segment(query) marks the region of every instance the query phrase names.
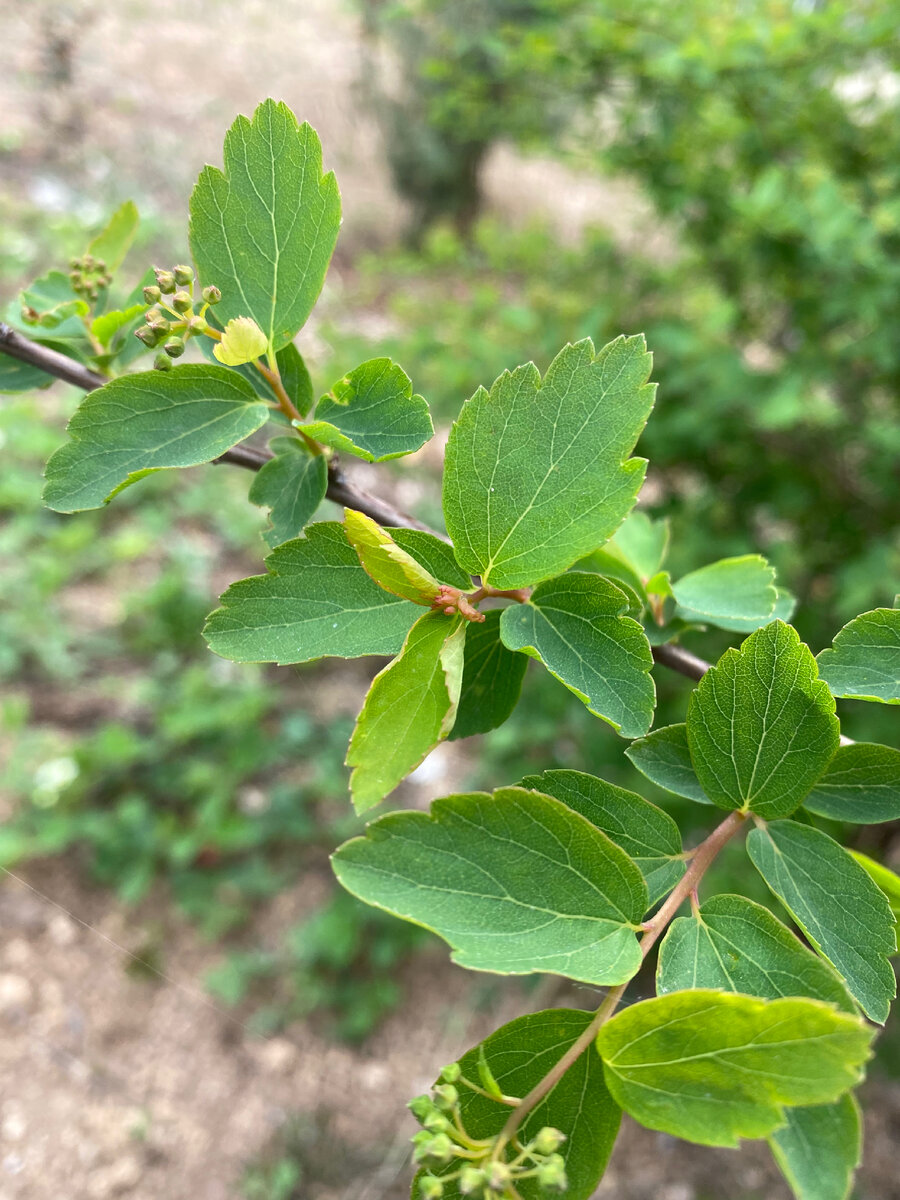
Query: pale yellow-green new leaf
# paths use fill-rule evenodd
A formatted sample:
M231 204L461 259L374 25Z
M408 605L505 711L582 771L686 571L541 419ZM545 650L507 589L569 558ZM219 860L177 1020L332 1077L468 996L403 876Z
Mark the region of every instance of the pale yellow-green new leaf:
M239 366L253 361L266 353L268 346L266 336L253 319L249 317L238 317L227 322L222 338L212 349L217 360L228 366Z
M345 508L345 526L347 539L357 552L362 566L373 579L385 590L423 606L430 606L441 589L437 579L409 554L401 548L383 528L365 514Z
M355 808L360 813L376 805L402 781L451 730L455 720L462 680L464 646L467 624L463 619L432 611L422 616L412 627L399 656L375 677L365 700L351 739L346 761L353 770L350 787Z

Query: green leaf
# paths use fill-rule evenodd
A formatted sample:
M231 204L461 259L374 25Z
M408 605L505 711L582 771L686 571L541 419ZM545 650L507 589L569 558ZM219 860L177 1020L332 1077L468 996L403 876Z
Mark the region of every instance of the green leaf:
M597 1038L610 1092L622 1108L644 1125L703 1145L736 1146L741 1138L763 1138L784 1124L784 1106L830 1103L859 1081L873 1032L860 1020L815 1000L795 998L767 1000L709 990L681 991L634 1004L608 1021Z
M853 1172L861 1161L862 1133L859 1107L850 1093L827 1105L787 1109L785 1126L770 1135L769 1142L774 1157L798 1200L847 1200L851 1190Z
M879 608L860 615L843 627L834 639L832 648L822 651L818 656L820 674L835 696L900 705L900 609Z
M68 512L99 507L117 492L148 472L164 468L187 467L211 461L261 427L268 420L269 409L245 382L222 367L189 364L172 368L168 372L152 371L123 376L86 395L68 425L70 440L52 455L45 469L44 504L57 511Z
M238 317L227 321L221 340L213 345L213 356L221 363L227 366L240 366L251 363L267 353L268 340L265 334L253 319L248 317Z
M0 393L16 393L49 386L54 381L53 377L36 367L13 358L5 354L0 354Z
M500 622L503 610L495 609L487 612L483 623L471 622L466 639L463 679L457 715L449 740L454 740L488 732L504 723L517 705L528 662L527 656L508 650L500 638Z
M653 662L650 647L640 623L623 614L629 600L617 586L601 576L582 572L571 572L537 586L527 603L505 608L500 625L502 640L509 649L522 651L539 660L595 714L608 722L624 737L637 737L645 733L652 722L656 691L650 673Z
M583 816L601 830L635 862L644 876L648 889L648 908L672 889L684 873L685 865L681 857L683 849L679 828L669 815L637 794L582 772L571 770L549 770L540 775L525 776L520 785L552 796Z
M884 1024L896 987L888 956L896 950L894 919L887 900L862 867L843 848L819 830L790 821L779 821L751 831L747 840L748 854L772 892L782 901L812 943L837 970L865 1012L874 1020Z
M775 571L762 556L752 554L720 560L690 573L671 585L673 595L680 608L687 611L678 614L691 619L700 616L715 624L718 618L763 624L771 617L776 604Z
M327 486L327 464L323 455L311 453L299 437L280 437L272 440L269 445L275 456L257 472L249 491L249 498L252 503L270 509L271 528L264 533L267 544L273 548L300 534L324 498Z
M900 921L900 877L884 865L857 851L849 850L850 855L867 873L887 898L892 913L896 921Z
M656 729L642 738L634 740L624 753L642 774L660 787L674 794L705 804L711 803L699 782L691 760L688 744L686 724L682 723Z
M104 229L88 244L87 253L104 261L108 272L114 274L123 261L136 236L139 224L139 215L135 204L130 200L125 202L113 213Z
M345 508L345 528L347 539L354 548L364 569L384 589L420 605L430 606L440 592L440 584L418 561L401 548L385 530L365 514Z
M471 591L474 587L471 577L459 567L449 544L432 534L422 530L402 528L386 527L386 531L393 538L394 542L414 558L439 581L464 591Z
M289 107L269 99L257 108L251 121L240 115L224 137L224 172L208 165L201 171L190 200L190 246L204 284L218 286L223 293L215 314L222 323L239 316L252 317L264 332L273 351L288 343L305 323L319 295L336 241L340 222L340 199L334 173L322 174L322 151L318 136L308 124L299 125Z
M612 579L626 594L634 596L636 600L634 616L639 616L646 602L646 594L643 582L633 567L617 554L612 552L613 543L609 542L603 549L597 550L577 561L573 566L576 571L593 572Z
M675 919L660 946L657 971L657 992L662 994L695 988L716 988L766 999L794 996L803 996L829 1003L851 1013L856 1009L836 973L767 909L738 895L716 895L705 902L694 916Z
M501 374L489 392L481 387L464 406L451 431L445 459L443 499L446 522L461 565L495 587L509 590L557 575L609 539L633 505L645 475L645 460L628 458L652 408L655 387L646 383L652 363L642 336L615 339L596 354L589 338L561 349L542 380L533 362Z
M853 743L839 748L824 774L804 801L804 807L816 814L840 821L861 824L877 823L900 819L900 751L890 747L869 743Z
M363 812L376 805L404 779L449 732L455 719L463 671L463 654L467 625L463 619L432 611L422 616L411 628L399 656L375 677L366 697L349 744L346 762L353 769L350 784L355 811Z
M774 609L766 620L779 620L790 623L797 606L796 597L788 590L784 588L776 588L776 597ZM749 634L766 622L756 619L743 620L718 617L713 620L708 618L704 618L704 623L714 625L719 628L734 632ZM689 616L689 610L684 610L684 615Z
M620 558L631 567L643 584L661 568L666 555L669 539L669 525L667 519L655 520L642 510L638 509L631 512L606 546L607 552Z
M618 1131L621 1111L609 1095L599 1058L593 1053L583 1053L548 1094L526 1117L518 1137L527 1143L546 1125L559 1130L567 1136L563 1147L568 1185L560 1200L589 1200L604 1172ZM482 1055L502 1094L523 1097L536 1085L584 1031L594 1014L571 1009L557 1008L522 1016L501 1027L458 1060L464 1077L477 1082ZM489 1140L499 1134L510 1114L510 1108L459 1085L461 1120L470 1137ZM516 1184L523 1200L546 1200L546 1194L532 1178ZM442 1200L463 1200L455 1181L446 1183ZM456 1159L437 1174L452 1174L462 1163Z
M388 358L378 358L363 363L334 384L329 395L322 397L317 405L314 420L301 426L309 436L338 450L344 451L370 462L398 458L416 451L433 436L434 430L427 402L418 394L413 394L411 380L402 369Z
M712 669L706 672L690 698L687 720L687 736L693 765L703 789L714 804L727 809L747 809L767 819L789 815L800 805L839 748L839 729L833 699L824 683L817 679L816 662L793 628L777 620L748 636L739 650L729 649Z
M350 658L366 655L391 655L399 652L407 632L421 610L383 590L365 573L339 522L324 522L308 526L304 537L282 544L266 560L267 575L250 577L232 584L221 598L221 607L209 616L203 633L212 650L223 657L242 662L299 663L330 656Z
M504 788L494 792L457 795L434 801L430 815L416 812L393 813L369 825L365 836L343 844L333 857L336 875L345 888L364 901L432 930L454 947L453 960L464 967L506 974L551 973L594 984L614 984L630 979L642 963L636 935L647 904L647 890L637 866L599 830L559 801L521 788Z
M51 270L33 282L20 295L22 307L32 309L36 316L29 318L28 325L38 324L41 328L54 331L55 336L84 336L86 331L81 319L90 311L88 303L74 292L71 281L67 275L58 270ZM65 324L71 321L70 327Z
M105 347L109 346L112 340L119 331L145 313L147 305L143 303L137 303L123 310L113 310L96 317L91 323L91 332L100 344Z

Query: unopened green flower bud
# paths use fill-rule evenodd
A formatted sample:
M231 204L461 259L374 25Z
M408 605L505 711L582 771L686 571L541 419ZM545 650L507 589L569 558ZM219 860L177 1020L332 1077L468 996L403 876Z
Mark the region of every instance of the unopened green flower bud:
M184 291L179 291L174 294L172 301L172 306L177 312L185 313L191 310L193 303L192 298L188 292Z
M80 271L74 270L69 273L69 279L76 288L82 283L83 277Z
M564 1160L560 1154L552 1154L546 1161L538 1165L536 1177L539 1184L543 1187L549 1187L561 1191L565 1190L567 1183Z
M452 1109L458 1101L458 1090L451 1084L437 1085L434 1089L434 1101L437 1107L444 1110Z
M76 270L80 269L82 264L82 260L78 257L74 257L69 260L69 265L71 269Z
M191 266L182 264L183 265L176 265L173 269L173 273L176 283L180 286L186 286L192 283L194 276L193 270Z
M422 1123L425 1129L434 1133L449 1133L451 1128L451 1124L447 1117L434 1108L423 1120Z
M222 294L219 288L213 285L211 285L204 288L202 292L202 297L205 302L211 305L217 304L221 299Z
M175 292L177 284L173 272L159 268L155 268L154 271L158 286L163 294L170 294Z
M502 1195L511 1181L512 1175L508 1165L499 1161L492 1161L486 1165L485 1172L486 1178L485 1182L489 1195Z
M111 285L113 276L108 272L99 277L98 283L102 286L107 288Z
M145 325L135 330L134 335L137 338L146 346L153 349L160 342L160 334L157 330Z
M481 1196L486 1180L485 1172L481 1169L467 1164L461 1171L457 1181L459 1191L464 1196Z
M419 1189L422 1200L439 1200L443 1196L444 1186L440 1179L434 1176L428 1175L423 1177L419 1182Z
M193 334L201 334L206 332L208 328L207 322L201 317L196 315L189 318L186 322L186 329Z
M442 1082L449 1084L455 1083L459 1080L461 1073L461 1069L458 1062L453 1062L442 1069L440 1075Z
M153 364L154 369L164 371L171 369L172 365L170 357L163 351L162 351L157 354Z
M107 270L107 265L105 259L99 259L95 261L95 266L98 271L105 273Z
M415 1097L408 1102L407 1106L417 1119L421 1121L425 1119L429 1114L435 1110L435 1106L431 1097L426 1094L422 1094Z
M147 304L154 305L158 303L161 297L161 291L158 286L152 285L153 286L148 286L143 289L143 295L144 299Z
M446 1134L440 1133L434 1136L424 1148L427 1159L437 1163L446 1163L450 1161L454 1152L454 1146L450 1138Z
M82 264L85 271L93 271L95 264L93 257L87 253L82 260Z
M179 357L184 353L185 347L184 340L180 337L173 337L165 343L164 349L166 354L173 358Z
M545 1127L540 1130L532 1143L533 1148L538 1154L549 1155L559 1150L560 1146L566 1141L566 1135L559 1130L552 1127Z

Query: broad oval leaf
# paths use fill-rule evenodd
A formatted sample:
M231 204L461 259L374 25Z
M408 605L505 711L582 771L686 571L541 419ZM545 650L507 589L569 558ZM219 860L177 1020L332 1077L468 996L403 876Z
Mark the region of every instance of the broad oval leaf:
M867 873L887 899L892 912L896 921L900 921L900 876L882 864L858 851L853 850L849 851L853 858Z
M441 583L453 586L463 591L471 591L475 586L470 576L459 567L450 544L431 533L416 529L386 527L386 531L398 545L415 559Z
M344 508L346 537L358 554L361 565L379 586L418 605L430 605L440 592L440 584L419 562L399 546L389 533L363 513Z
M763 828L752 829L747 840L748 854L772 892L781 900L812 943L837 970L870 1019L884 1024L897 986L887 957L896 950L895 923L888 901L863 868L844 849L820 830L790 821L777 821Z
M501 609L486 611L484 622L471 622L466 638L464 667L461 693L456 720L450 736L453 740L487 732L499 726L510 716L518 701L528 662L528 656L508 650L500 638Z
M542 775L526 776L521 785L552 796L586 818L605 833L631 857L643 874L648 888L648 907L653 905L675 885L684 873L683 846L678 826L669 815L637 794L580 771L562 769L545 771Z
M834 639L832 648L822 651L818 656L820 674L835 696L900 705L900 609L879 608L858 616L842 628Z
M834 701L825 684L817 679L815 658L791 627L777 620L748 636L739 650L731 649L701 679L690 699L687 720L687 737L694 769L704 790L713 803L724 809L747 809L767 819L788 815L798 807L827 766L839 745L839 724L835 715Z
M652 721L655 701L655 687L650 673L653 664L652 653L641 624L623 614L628 606L628 598L616 585L599 575L583 572L571 572L539 585L525 604L511 606L504 611L500 626L503 642L510 650L523 651L542 662L550 672L583 701L590 711L612 725L621 736L633 738L645 734Z
M300 125L287 105L268 99L258 106L251 120L239 115L224 137L224 172L209 165L202 170L190 199L190 246L204 285L217 285L223 294L215 315L223 323L240 316L253 318L264 333L273 352L291 340L309 316L321 290L340 227L340 198L334 173L323 174L321 143L309 124Z
M362 364L333 385L330 394L320 398L312 421L301 426L309 436L325 444L370 462L380 462L400 457L418 450L433 436L434 430L427 402L421 395L413 394L411 380L403 370L388 358L377 358Z
M504 788L494 792L457 795L434 801L430 815L414 812L392 813L368 826L366 836L346 842L333 856L334 871L344 887L364 901L433 930L453 947L453 960L465 967L504 974L553 973L596 985L624 982L633 976L642 962L636 934L647 905L647 891L639 869L618 846L582 817L555 799L519 788Z
M833 969L803 943L766 908L740 896L724 894L707 899L694 916L675 919L660 946L657 971L657 992L663 994L693 988L715 988L770 999L792 996L804 996L836 1005L847 1012L855 1012L853 1003Z
M542 379L533 362L500 375L489 392L482 387L465 404L451 431L446 453L443 492L444 516L461 565L494 587L506 589L532 584L560 573L610 538L632 507L644 477L646 462L629 456L652 408L655 387L647 383L652 361L642 336L616 339L596 353L589 338L561 349Z
M847 1200L851 1190L853 1173L861 1161L862 1141L862 1125L858 1104L852 1095L846 1094L838 1100L827 1105L787 1109L785 1114L786 1124L769 1137L770 1148L777 1163L798 1200Z
M568 1186L558 1200L589 1200L604 1172L620 1125L621 1111L608 1092L599 1058L589 1050L581 1055L548 1094L526 1117L518 1137L528 1143L545 1125L559 1130L567 1136L563 1149ZM547 1073L591 1023L593 1013L561 1008L524 1015L503 1026L458 1059L463 1077L477 1083L484 1063L504 1096L524 1097ZM510 1114L510 1107L458 1085L461 1121L471 1138L490 1139L499 1134ZM546 1200L546 1191L527 1178L516 1185L523 1200ZM455 1181L446 1183L442 1200L463 1200ZM435 1174L452 1175L462 1163L457 1159ZM411 1195L419 1200L416 1186Z
M699 782L692 762L688 745L686 724L682 723L658 728L645 736L632 742L625 752L635 767L647 778L660 787L672 793L707 805L711 803Z
M804 801L804 807L816 814L840 821L862 824L876 823L900 819L900 751L891 747L869 743L853 743L839 748L824 774Z
M678 992L637 1003L607 1021L597 1040L611 1094L623 1109L644 1125L704 1145L736 1146L741 1138L763 1138L784 1124L785 1106L830 1103L859 1081L873 1033L861 1020L815 1000L796 998L765 1000L732 993L699 989Z
M278 437L269 442L274 457L257 472L247 496L252 503L270 509L271 528L263 534L267 543L272 549L299 535L324 499L327 486L327 464L323 455L311 453L299 437Z
M460 618L433 611L422 616L411 628L399 656L375 677L366 697L349 744L346 762L352 769L351 792L356 812L364 812L377 804L403 780L449 732L455 719L463 669L463 652L468 624Z
M689 619L704 618L713 623L718 619L765 622L771 617L776 604L775 571L758 553L719 560L692 572L671 584L672 594Z
M612 555L621 558L634 572L642 584L659 571L665 558L669 540L669 524L667 519L655 520L642 510L637 509L630 512L605 549Z
M152 371L123 376L86 395L68 424L69 441L51 456L45 470L44 504L57 511L70 512L99 507L119 491L147 473L163 468L186 467L211 461L260 428L268 418L270 410L248 383L224 367L190 363L165 372Z
M307 527L305 536L286 542L266 558L267 574L244 579L231 585L221 597L221 606L208 617L203 633L212 651L237 662L299 663L330 656L396 655L421 609L381 589L363 569L354 550L347 541L341 523L324 521Z

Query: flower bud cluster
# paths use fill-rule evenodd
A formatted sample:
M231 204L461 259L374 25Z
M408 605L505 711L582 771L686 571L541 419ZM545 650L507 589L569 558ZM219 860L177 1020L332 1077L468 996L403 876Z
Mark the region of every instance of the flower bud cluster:
M459 1101L459 1087L470 1088L484 1094L483 1090L465 1079L457 1062L442 1070L440 1080L430 1093L417 1096L408 1105L423 1127L414 1137L413 1159L424 1168L417 1181L419 1200L441 1200L452 1181L458 1193L474 1200L506 1200L517 1195L516 1184L523 1180L533 1180L543 1192L562 1192L567 1186L564 1158L558 1151L566 1139L560 1129L542 1127L526 1146L514 1139L505 1157L501 1158L497 1138L479 1139L469 1136L463 1124Z
M107 263L101 258L95 259L92 255L87 254L80 258L74 258L69 261L70 269L69 278L74 292L85 300L96 301L98 297L100 289L108 287L112 281L112 275L107 269Z
M150 306L145 315L145 323L135 331L135 336L152 350L162 346L154 361L154 368L165 371L171 367L172 361L184 353L186 342L191 336L208 331L204 315L208 307L221 300L221 292L216 286L208 286L202 290L203 305L198 313L194 312L194 273L191 266L181 264L170 269L154 267L156 283L143 289L144 300Z

